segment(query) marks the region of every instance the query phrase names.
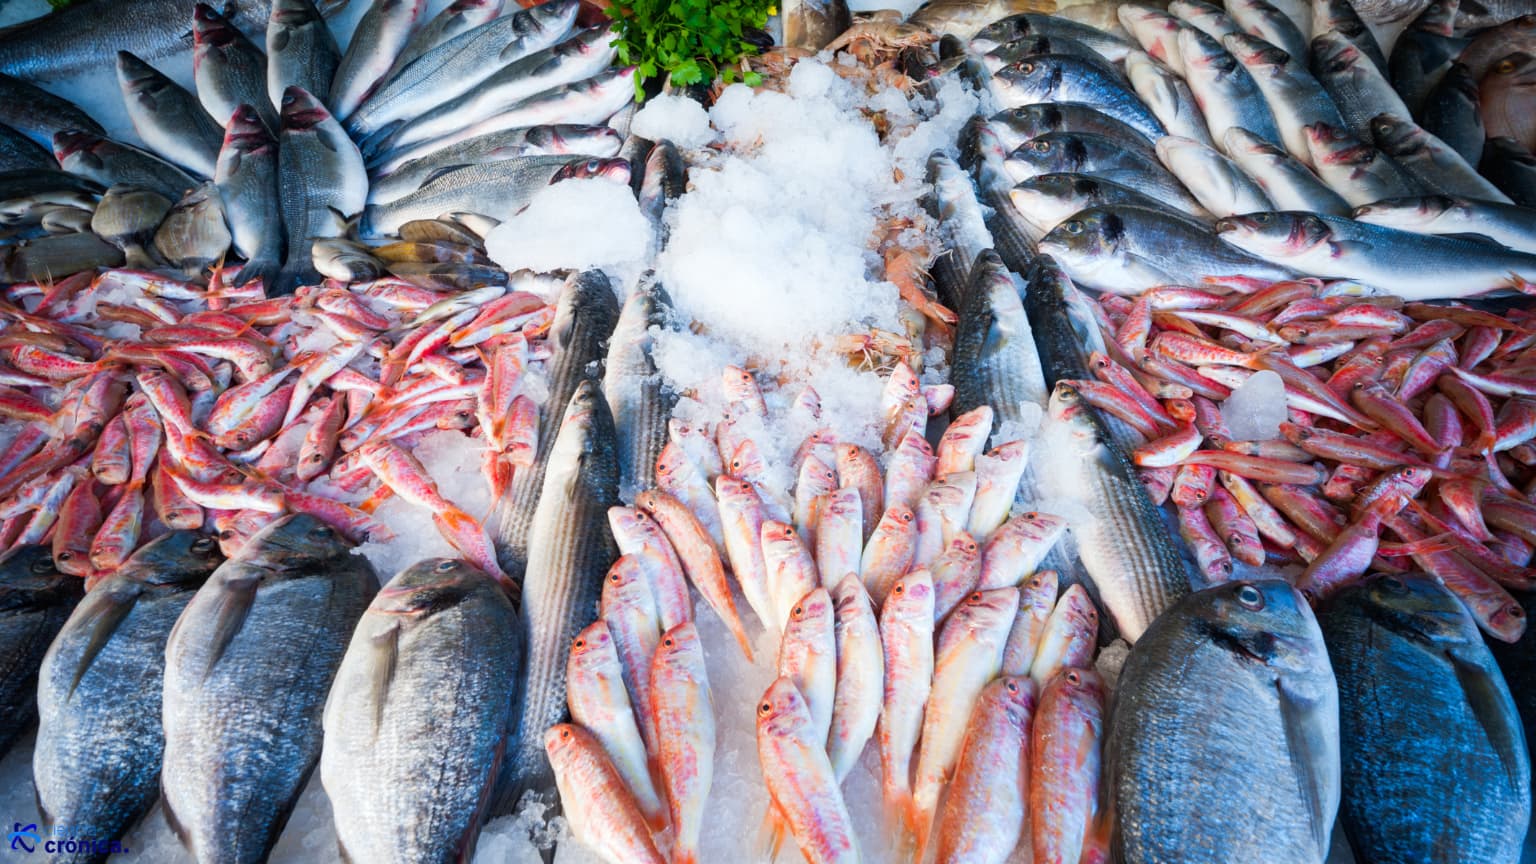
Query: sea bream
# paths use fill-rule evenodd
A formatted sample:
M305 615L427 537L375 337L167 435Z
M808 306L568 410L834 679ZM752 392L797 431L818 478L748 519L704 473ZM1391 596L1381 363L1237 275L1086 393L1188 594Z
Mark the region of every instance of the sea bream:
M4 754L31 725L36 715L36 692L39 667L51 642L67 620L83 592L80 579L57 570L49 546L25 545L10 550L0 562L0 662L0 755Z

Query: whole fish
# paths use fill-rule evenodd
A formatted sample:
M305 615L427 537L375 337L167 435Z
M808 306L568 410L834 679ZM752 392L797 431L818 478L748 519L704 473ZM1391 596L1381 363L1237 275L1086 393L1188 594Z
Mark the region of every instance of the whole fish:
M343 120L351 114L382 81L408 40L415 24L425 9L425 0L374 0L357 24L345 52L337 65L331 87L330 106L334 114Z
M548 156L564 154L609 157L618 154L622 140L611 127L564 124L513 129L478 136L415 158L392 159L372 169L369 197L370 203L384 203L405 196L441 175L477 164L507 160L525 156Z
M1069 55L1048 55L1023 60L1003 68L993 77L993 85L1001 102L1008 108L1048 102L1076 102L1085 104L1126 124L1153 140L1165 133L1164 127L1128 86L1124 79L1110 76L1095 64Z
M278 116L267 94L267 56L245 34L211 6L200 2L194 6L193 21L194 52L193 57L193 77L197 97L208 114L221 126L226 126L240 105L251 105L259 112L261 122L274 133L278 128Z
M1488 140L1479 167L1480 172L1515 203L1527 208L1536 208L1536 155L1510 138L1493 138Z
M657 458L668 440L668 421L677 395L664 385L652 354L655 338L652 328L666 328L670 310L670 302L663 288L655 283L645 282L637 286L625 303L610 340L604 367L603 390L613 416L618 444L621 496L627 500L640 491L655 486L655 469Z
M461 560L426 559L403 570L380 590L359 622L340 665L325 707L321 778L334 811L339 845L345 858L358 861L453 861L472 850L510 731L522 653L516 608L496 580Z
M1059 381L1050 399L1048 422L1061 445L1069 447L1076 458L1052 462L1047 486L1071 491L1093 519L1069 519L1069 526L1084 567L1121 635L1133 645L1156 616L1189 592L1189 578L1168 531L1120 445L1110 437L1097 412L1083 403L1080 394L1068 384Z
M153 63L188 51L188 4L182 0L80 0L44 15L6 29L0 43L0 72L31 80L66 78L107 66L118 51L125 50ZM268 22L271 0L252 0L231 6L230 21L246 34L261 33ZM332 12L343 7L345 3L327 2L327 10Z
M755 708L759 760L770 799L768 818L776 849L783 832L788 832L807 861L813 864L855 864L859 860L852 822L838 782L803 697L790 679L781 676L770 685ZM686 862L694 860L680 855L676 860Z
M116 67L119 84L130 120L139 136L154 152L201 177L212 177L223 129L203 108L195 97L162 73L125 50L118 54Z
M1224 241L1210 230L1158 211L1129 206L1093 207L1056 227L1040 241L1040 252L1054 256L1073 281L1089 288L1133 295L1155 286L1174 284L1247 284L1247 280L1279 281L1290 277L1293 271L1266 262Z
M1072 173L1052 173L1038 175L1024 180L1010 190L1009 197L1032 230L1037 242L1057 226L1083 211L1095 207L1131 206L1162 211L1173 218L1181 218L1199 225L1209 224L1175 208L1178 204L1154 198L1145 193L1100 176ZM1190 198L1190 205L1203 210Z
M1089 133L1046 133L1027 142L1010 155L1005 166L1012 179L1019 182L1045 173L1081 173L1125 185L1158 200L1171 202L1178 209L1197 215L1205 215L1200 205L1185 189L1177 177L1159 163L1157 154L1126 147L1118 141Z
M1221 145L1229 128L1243 128L1262 138L1278 145L1284 144L1273 113L1256 81L1244 65L1218 42L1202 32L1191 28L1179 32L1179 48L1188 69L1187 81L1197 103L1204 114L1211 139Z
M324 701L355 624L378 588L372 567L329 526L306 513L282 517L252 537L236 556L215 571L188 604L167 641L164 698L165 756L162 773L166 817L200 861L252 862L265 861L321 752Z
M1343 128L1345 121L1333 99L1308 69L1305 56L1293 56L1254 36L1241 32L1223 39L1222 44L1249 72L1275 118L1285 150L1306 165L1311 166L1312 157L1306 141L1305 126L1320 122ZM1266 140L1240 127L1233 127L1247 136L1259 140ZM1235 156L1227 147L1228 156Z
M1105 702L1105 685L1097 673L1084 669L1070 669L1055 677L1041 690L1032 729L1028 767L1028 816L1030 823L1030 842L1035 860L1076 864L1089 858L1088 838L1098 829Z
M289 88L298 87L310 94L322 106L329 105L331 87L341 55L336 41L312 0L272 0L272 11L266 28L267 90L270 103L280 111L284 110Z
M875 730L881 712L885 679L883 651L878 623L871 600L860 579L850 573L833 588L835 638L838 668L828 745L828 755L837 781L841 782L850 774Z
M223 560L216 540L190 531L172 531L143 546L114 573L102 580L75 610L43 658L38 687L39 730L33 758L33 772L43 824L65 826L102 841L120 839L152 806L160 794L159 778L164 747L161 714L166 641L175 622L196 591ZM106 860L104 855L72 857L70 861Z
M1063 16L1028 12L1021 12L996 19L976 32L970 41L970 48L979 51L988 51L1000 45L1030 35L1063 36L1088 45L1112 63L1120 61L1133 46L1124 33L1114 34L1093 25L1075 21Z
M618 459L613 420L596 384L586 379L574 388L546 457L548 464L529 533L526 571L517 571L522 587L522 624L527 640L526 669L521 687L521 705L515 715L517 726L504 771L498 810L513 805L524 791L550 788L554 780L539 732L564 719L567 710L566 683L567 658L574 636L595 619L605 575L619 555L607 525L608 508L618 505Z
M569 177L611 176L628 180L629 163L614 159L582 159L569 156L526 156L509 160L473 165L445 174L425 183L417 190L394 201L366 206L359 229L361 236L374 239L392 234L408 221L433 218L445 212L468 211L504 221L527 205L537 193L552 182Z
M1216 150L1197 141L1170 135L1159 140L1157 144L1158 156L1169 170L1195 198L1206 211L1216 217L1268 208L1272 205L1263 189L1233 161Z
M1021 422L1026 404L1043 405L1047 394L1034 339L1013 278L995 251L982 252L973 269L956 333L953 380L957 391L952 409L958 416L985 404L993 408L995 425Z
M624 782L599 743L588 731L572 724L557 724L544 734L544 745L557 780L562 808L570 823L573 836L581 843L595 849L607 860L638 864L662 864L667 860L658 851L643 816Z
M495 502L491 516L487 520L502 569L516 580L521 578L529 559L530 536L552 450L568 404L580 384L589 379L589 368L604 358L605 344L613 334L620 311L607 277L600 270L590 270L569 279L562 285L547 340L554 352L546 367L549 383L549 396L542 407L536 436L537 448L531 468L517 472L509 490Z
M1350 205L1324 183L1301 161L1285 150L1240 128L1228 130L1225 150L1235 163L1258 183L1277 209L1310 211L1342 216L1349 215Z
M380 80L386 81L391 79L419 56L468 30L489 22L499 16L503 7L503 0L453 0L428 21L416 28Z
M885 671L879 733L883 797L887 811L900 818L908 832L916 833L918 812L914 804L911 773L913 758L924 723L925 706L931 693L935 663L934 642L934 587L928 570L916 570L896 582L880 612L879 628Z
M278 138L279 196L286 241L286 261L275 291L290 294L296 286L314 278L311 247L315 239L343 236L347 220L365 209L368 181L361 155L339 124L316 96L295 85L281 95L282 123Z
M573 642L568 663L567 682L568 700L572 721L590 731L601 743L635 798L648 823L659 828L666 824L665 808L655 788L648 765L647 752L635 710L625 685L623 667L614 638L606 622L599 620L582 630ZM649 704L638 704L639 710L649 714Z
M1398 164L1424 187L1448 195L1466 196L1496 203L1511 203L1508 198L1449 146L1408 119L1384 112L1371 120L1371 131L1374 142L1379 149Z
M656 757L669 808L675 846L673 864L699 864L698 849L705 816L705 806L713 782L714 754L716 746L715 709L702 646L695 624L687 621L667 631L662 637L651 665L652 713L657 736ZM815 741L818 752L824 753L824 738Z
M1479 105L1478 82L1464 63L1453 62L1426 96L1421 111L1416 117L1426 130L1453 148L1470 164L1479 165L1487 136Z
M423 53L386 80L346 119L346 129L361 142L454 97L461 95L508 64L551 45L565 36L573 25L579 5L573 0L556 0L478 25Z
M51 147L53 136L61 131L80 130L99 135L106 135L104 128L72 102L20 79L0 73L0 122L16 130L46 148Z
M1536 255L1515 252L1488 242L1457 237L1425 236L1337 217L1295 212L1249 214L1220 220L1216 227L1223 239L1262 258L1311 275L1354 280L1381 287L1409 300L1438 299L1472 296L1510 285L1512 279L1536 280Z
M1048 132L1086 132L1105 136L1145 150L1153 143L1144 132L1085 103L1069 102L1031 104L1001 111L989 118L988 124L999 137L1005 147L1015 149L1030 139Z
M283 226L279 212L278 142L262 123L258 109L248 104L237 107L231 116L215 170L214 180L224 201L224 209L234 247L248 261L241 271L243 280L261 277L270 285L281 266L284 244Z
M1165 64L1140 51L1132 51L1125 59L1126 75L1136 93L1171 134L1212 143L1208 126L1193 92L1184 78L1177 74Z
M185 191L195 186L197 181L185 172L168 162L143 150L91 133L73 130L57 133L52 142L54 156L65 170L89 179L104 186L127 183L149 188L173 201L178 200Z
M1037 695L1034 683L1025 677L1001 676L989 683L976 698L938 829L935 861L947 864L1005 862L1023 837L1029 816L1027 784L1031 772L1029 743Z
M1127 864L1155 861L1218 862L1245 860L1324 861L1340 795L1339 746L1339 695L1318 624L1301 594L1282 581L1228 582L1185 597L1154 622L1132 649L1120 675L1105 744L1106 782L1116 821L1112 853ZM1232 822L1212 796L1266 816L1263 820Z
M1411 575L1383 577L1342 589L1318 615L1338 683L1343 792L1339 819L1357 857L1369 860L1517 860L1530 816L1530 762L1519 715L1503 677L1463 604L1432 576ZM1415 812L1432 816L1404 818Z
M1384 72L1349 41L1336 31L1319 35L1312 42L1309 62L1311 71L1333 99L1351 132L1364 141L1371 138L1371 119L1384 113L1403 118L1411 117L1411 113L1386 78Z
M4 658L3 672L0 676L0 755L4 755L30 727L36 717L39 667L51 642L66 622L83 592L82 580L56 570L50 547L42 545L25 545L12 548L0 561L0 631L0 657Z
M1357 221L1424 234L1482 235L1516 251L1536 254L1536 211L1526 207L1443 195L1432 195L1415 198L1392 199L1355 208L1352 215Z

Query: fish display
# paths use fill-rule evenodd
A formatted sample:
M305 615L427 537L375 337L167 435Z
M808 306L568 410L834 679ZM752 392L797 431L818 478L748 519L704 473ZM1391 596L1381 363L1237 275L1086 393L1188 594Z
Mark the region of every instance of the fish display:
M721 81L657 89L632 39L642 20L611 21L575 0L362 0L340 26L341 1L291 0L224 6L80 1L0 35L0 600L0 748L29 770L40 829L96 839L59 860L100 861L125 843L199 861L455 861L572 846L610 864L787 859L826 862L1324 861L1347 845L1358 859L1516 862L1531 839L1529 601L1536 582L1536 182L1530 21L1509 3L1241 0L1143 5L931 0L907 16L803 0ZM73 75L113 69L122 115L92 119Z

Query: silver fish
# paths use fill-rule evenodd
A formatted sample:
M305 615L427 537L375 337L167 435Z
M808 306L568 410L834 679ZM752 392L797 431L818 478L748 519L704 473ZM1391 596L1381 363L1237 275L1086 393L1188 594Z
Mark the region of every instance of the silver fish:
M497 18L502 10L504 0L454 0L429 20L414 30L381 80L389 80L418 57L460 34Z
M277 113L267 94L267 56L249 38L209 5L200 2L194 7L193 22L194 51L193 58L193 77L197 96L206 111L219 125L227 126L239 105L250 105L260 111L262 122L274 133L278 127Z
M1223 8L1199 0L1170 0L1168 11L1175 16L1200 30L1219 42L1232 33L1243 32L1241 28Z
M286 294L312 273L310 245L314 239L344 235L347 221L366 206L367 176L361 155L336 120L315 97L298 87L290 87L282 96L282 126L279 136L279 195L286 238L287 253L284 271L275 289Z
M28 730L36 717L36 697L39 667L51 642L66 622L83 593L81 580L56 570L50 547L43 544L13 547L0 561L0 631L0 657L5 661L0 667L0 755L7 753L18 738Z
M1177 33L1190 27L1187 23L1163 10L1137 4L1121 4L1116 11L1122 25L1136 40L1146 54L1165 64L1176 75L1182 78L1186 76L1186 68L1179 50Z
M1305 127L1313 164L1318 175L1327 185L1353 206L1357 206L1385 199L1422 194L1429 191L1393 160L1375 147L1356 138L1348 130L1323 123L1316 123Z
M1158 157L1209 214L1220 216L1269 208L1271 204L1266 194L1256 181L1247 175L1239 165L1216 150L1197 141L1169 135L1159 140L1157 146Z
M1336 32L1321 34L1313 40L1309 59L1310 69L1324 89L1329 93L1351 131L1363 141L1371 138L1371 119L1383 113L1406 118L1410 116L1410 111L1385 77L1384 72L1372 62L1352 43Z
M977 114L962 128L961 147L964 157L972 162L971 169L977 199L983 206L983 224L989 237L984 242L980 233L968 231L966 257L977 256L990 243L1010 268L1019 271L1025 270L1036 251L1030 228L1009 198L1008 191L1012 184L1006 170L1007 151L996 134L981 116ZM969 267L963 272L953 271L956 298L952 310L961 306L970 274Z
M1264 259L1319 277L1351 279L1385 290L1409 300L1426 300L1473 296L1511 286L1515 280L1536 281L1536 255L1514 252L1493 243L1457 237L1426 236L1337 217L1294 212L1249 214L1220 220L1215 227L1223 239Z
M1417 198L1395 199L1373 203L1356 208L1352 215L1358 221L1422 234L1481 235L1514 250L1536 254L1536 210L1515 205L1441 195L1431 195Z
M1285 51L1293 57L1306 57L1310 39L1288 15L1266 0L1226 0L1226 8L1232 19L1247 33Z
M573 25L579 4L573 0L556 0L481 24L424 53L381 84L346 120L347 131L361 141L464 93L511 62L548 47L563 38Z
M1332 98L1307 69L1305 57L1294 57L1256 37L1244 33L1233 35L1223 40L1223 46L1247 68L1276 119L1285 149L1295 158L1310 167L1312 163L1312 156L1307 144L1305 129L1307 125L1320 122L1336 127L1345 127L1345 122ZM1242 131L1250 137L1259 137L1246 130Z
M1197 217L1209 215L1178 178L1160 163L1158 154L1125 147L1112 139L1087 133L1048 133L1027 142L1011 154L1004 165L1013 180L1020 181L1045 173L1080 173L1120 183Z
M574 636L595 620L605 574L619 554L607 524L607 510L618 505L619 460L612 416L596 382L583 379L572 394L547 457L548 466L529 535L527 568L522 580L522 623L527 636L526 666L514 738L502 776L501 809L514 803L524 791L553 788L553 775L539 735L567 714L566 682L567 659Z
M1405 117L1384 113L1371 120L1371 132L1375 145L1417 180L1423 187L1443 194L1469 197L1497 203L1512 203L1509 198L1445 143Z
M393 159L372 169L373 178L369 188L369 203L385 203L399 199L444 174L474 165L508 160L526 156L577 155L611 157L619 152L623 140L611 127L565 124L512 129L471 138L417 158Z
M119 51L116 68L118 80L130 120L139 136L156 153L201 177L211 177L223 130L202 107L194 96L169 78L130 53Z
M951 34L963 38L969 38L985 26L1009 15L1028 11L1039 7L1034 0L929 0L910 15L906 23L939 35Z
M1205 142L1212 141L1205 119L1186 80L1158 61L1143 52L1133 51L1126 55L1125 66L1127 77L1136 93L1145 103L1170 134ZM1162 136L1153 136L1154 141Z
M1111 62L1119 62L1133 46L1125 34L1113 34L1099 27L1072 20L1058 15L1025 12L998 19L980 29L970 40L969 44L973 51L984 52L1028 35L1063 36L1074 39L1089 46Z
M1150 149L1153 141L1139 130L1084 103L1057 102L1053 103L1039 103L1001 111L989 118L989 126L998 136L1004 147L1012 150L1031 138L1050 132L1090 132L1118 140L1129 146Z
M1469 163L1480 167L1486 139L1486 129L1479 106L1479 87L1468 66L1455 61L1446 70L1438 82L1426 95L1422 109L1416 116L1426 130L1438 137L1454 149Z
M260 275L268 285L281 266L284 240L279 210L277 141L261 122L258 108L242 104L231 116L223 145L220 151L214 178L222 197L234 247L248 262L242 270L242 278L248 280Z
M1026 403L1043 408L1048 395L1039 358L1014 278L994 251L988 250L981 253L973 267L956 331L952 377L956 392L952 408L957 416L982 405L992 406L995 424L1007 425L1023 421Z
M80 272L103 267L119 267L124 265L125 259L122 251L88 232L83 233L45 236L23 241L19 244L0 248L0 261L4 280L12 282L42 281L47 282Z
M1163 125L1130 89L1124 79L1106 75L1097 65L1069 55L1048 55L1029 59L1004 67L993 77L993 87L1004 108L1045 102L1068 101L1085 103L1137 129L1153 140L1165 133Z
M1387 68L1385 55L1370 28L1366 26L1355 11L1351 0L1316 0L1312 3L1311 32L1313 41L1327 34L1334 33L1349 41L1384 72Z
M651 328L667 328L670 314L670 301L661 285L642 281L624 304L609 344L604 366L603 389L614 421L620 474L619 486L621 497L631 501L636 493L655 486L655 463L668 439L667 425L677 395L663 383L652 354L655 337Z
M0 122L15 129L45 148L51 147L53 136L60 131L81 130L104 136L106 131L93 119L73 103L22 80L0 73Z
M337 117L343 119L350 115L381 82L409 38L412 29L425 8L425 0L375 0L357 23L345 53L341 57L331 84L330 107Z
M308 92L322 104L329 104L330 90L340 58L340 49L312 0L273 0L272 11L266 30L267 92L271 104L281 112L288 88L297 86Z
M1116 826L1112 853L1127 864L1174 860L1196 864L1266 860L1322 864L1340 798L1338 691L1318 624L1302 595L1283 581L1227 583L1187 596L1152 624L1132 649L1119 678L1103 755ZM1267 814L1263 820L1228 821L1222 814L1233 805Z
M1099 177L1073 173L1052 173L1035 176L1016 185L1009 193L1018 211L1023 214L1033 230L1036 242L1057 226L1088 208L1123 205L1163 211L1172 217L1191 220L1198 224L1208 224L1134 189Z
M56 159L65 170L90 179L104 186L127 183L149 188L172 200L179 199L184 192L196 185L197 181L179 168L143 150L94 134L76 130L61 132L54 136L53 149Z
M33 757L33 776L44 826L57 825L99 841L119 840L152 806L160 794L159 778L164 747L161 717L165 646L173 625L200 586L223 560L216 539L188 531L175 531L159 537L139 549L117 571L101 581L71 615L43 659L38 686L39 730ZM70 857L71 861L106 860L104 855Z
M334 811L339 845L347 861L450 861L470 856L485 813L484 803L495 780L510 729L521 662L521 636L516 608L497 581L462 561L437 557L407 567L381 589L358 623L325 704L320 775Z
M265 860L320 754L325 698L352 631L378 587L372 567L331 528L308 514L286 515L252 537L238 555L217 569L187 605L167 641L164 698L165 757L162 770L165 813L194 856L202 862L257 862Z
M1179 34L1180 49L1188 69L1187 83L1205 117L1211 140L1219 146L1224 139L1227 129L1234 127L1247 129L1260 137L1277 144L1283 144L1274 116L1254 78L1242 64L1220 44L1199 30L1188 29Z
M322 276L347 282L364 282L380 278L388 272L384 263L370 253L369 247L339 237L315 241L311 247L314 266Z
M929 266L939 300L951 310L957 310L962 306L971 269L979 256L994 245L974 186L970 178L948 153L937 152L929 156L926 180L932 192L924 197L924 206L935 220L944 250Z
M1242 129L1234 127L1228 131L1224 149L1238 165L1259 184L1277 209L1310 211L1342 216L1349 214L1350 205L1312 172L1308 167L1281 148Z
M1318 615L1338 683L1343 792L1339 820L1357 856L1369 860L1416 860L1517 861L1531 810L1530 764L1520 718L1509 690L1473 619L1456 596L1429 575L1387 576L1343 589Z

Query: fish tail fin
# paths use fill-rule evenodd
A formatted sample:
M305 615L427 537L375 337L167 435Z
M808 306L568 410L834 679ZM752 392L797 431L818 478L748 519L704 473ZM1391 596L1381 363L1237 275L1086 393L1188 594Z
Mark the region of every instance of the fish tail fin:
M751 643L739 615L733 614L727 623L740 646L748 662L755 663L755 658Z
M357 505L360 510L371 515L375 512L377 508L394 495L393 490L385 484L381 484L366 500Z
M763 860L770 861L776 860L781 849L785 832L785 826L771 798L760 829L760 847L764 852Z

